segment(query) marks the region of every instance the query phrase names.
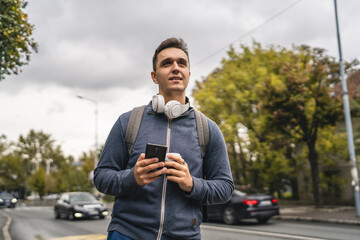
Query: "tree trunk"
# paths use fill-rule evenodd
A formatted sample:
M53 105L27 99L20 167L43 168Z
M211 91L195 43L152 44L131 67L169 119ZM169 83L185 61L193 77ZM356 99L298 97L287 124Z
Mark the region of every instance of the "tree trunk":
M292 200L299 200L299 191L298 182L297 178L291 178L290 181L291 186L292 190Z
M318 158L318 154L315 148L315 141L311 141L307 143L309 151L308 155L308 159L310 163L311 169L312 183L313 187L313 191L314 203L316 208L321 208L323 205L321 193L320 182L319 173Z

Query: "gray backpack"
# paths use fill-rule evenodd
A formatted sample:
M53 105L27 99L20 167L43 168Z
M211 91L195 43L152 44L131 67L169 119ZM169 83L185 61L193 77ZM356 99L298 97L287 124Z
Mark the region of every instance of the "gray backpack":
M126 131L125 139L127 147L128 153L130 155L136 140L146 105L142 106L136 107L132 110ZM201 149L201 155L203 159L206 153L206 149L209 142L209 129L207 119L205 115L198 110L194 109L198 136L199 142Z

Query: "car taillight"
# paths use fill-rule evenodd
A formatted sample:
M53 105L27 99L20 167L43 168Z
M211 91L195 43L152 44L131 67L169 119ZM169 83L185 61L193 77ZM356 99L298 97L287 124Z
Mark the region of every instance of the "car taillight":
M244 199L242 200L244 204L245 203L247 205L254 205L258 204L258 201L256 200L252 200Z
M278 202L278 200L276 199L272 199L272 203L274 204Z

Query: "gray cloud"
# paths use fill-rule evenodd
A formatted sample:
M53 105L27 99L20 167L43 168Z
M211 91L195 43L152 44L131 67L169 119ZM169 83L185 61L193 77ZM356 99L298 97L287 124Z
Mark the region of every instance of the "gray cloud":
M0 83L0 107L4 116L0 118L0 131L15 141L20 134L25 134L31 129L40 129L52 134L61 144L67 152L78 156L81 152L93 147L94 108L93 103L76 98L79 94L97 100L99 104L99 141L104 142L110 129L120 113L130 110L135 106L147 103L158 88L150 79L152 53L159 43L170 36L182 37L188 44L192 71L190 85L187 92L190 97L194 82L209 74L213 69L219 66L231 43L236 49L241 44L251 45L253 38L264 46L274 44L290 48L292 44L298 45L303 44L327 49L330 55L338 57L333 1L293 0L196 0L135 0L129 1L111 0L29 0L27 10L31 22L37 26L33 36L39 44L39 54L33 54L29 65L24 66L21 74L9 77ZM359 40L360 0L339 0L338 4L343 53L345 60L360 56ZM298 3L280 15L265 24L268 20L294 2Z
M30 0L27 10L31 21L37 27L34 36L40 45L39 53L33 55L29 66L24 67L20 77L18 76L19 88L35 82L43 84L53 84L71 88L78 88L104 90L116 87L131 89L149 84L149 74L151 70L151 58L154 50L161 41L170 36L183 37L189 44L191 63L207 60L194 68L193 75L197 80L218 66L230 43L237 46L241 43L249 44L253 38L264 44L279 44L289 47L294 43L298 45L303 43L331 49L331 54L337 54L333 1L317 1L303 0L290 9L244 38L239 38L273 16L292 2L286 0L268 1L264 0L250 1L231 1L205 0L197 1L185 0L181 2L170 0L147 1L143 0L127 1L105 0L107 1L85 0L72 1L68 0L55 1L37 0ZM352 34L352 38L344 40L344 49L353 57L359 55L359 50L354 53L353 49L359 36L356 22L359 18L355 10L360 8L358 1L339 1L339 9L344 37ZM220 49L224 49L212 57L206 58Z

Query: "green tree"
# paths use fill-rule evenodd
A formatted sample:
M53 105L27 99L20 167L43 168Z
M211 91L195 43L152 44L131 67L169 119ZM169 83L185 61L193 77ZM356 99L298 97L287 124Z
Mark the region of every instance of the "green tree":
M280 163L285 168L277 168L278 176L268 171L275 162L289 161L280 154L272 154L270 151L284 152L284 144L290 145L292 141L284 137L278 138L282 135L276 129L272 129L267 120L268 116L265 112L259 112L261 101L259 97L259 91L263 88L262 82L268 75L267 65L271 65L270 61L273 59L282 59L275 50L270 50L266 52L259 49L254 53L248 48L243 45L243 55L237 54L232 47L228 53L229 59L222 60L222 66L205 78L202 82L198 82L193 94L197 107L205 113L219 125L224 135L228 148L234 179L236 184L246 184L251 183L255 187L261 189L265 187L272 187L271 191L279 191L283 188L278 184L270 186L269 182L261 181L261 178L271 179L274 183L285 176L290 174L291 169L288 164ZM273 161L273 157L276 157L276 161Z
M83 152L79 159L80 164L81 162L81 166L82 172L83 170L85 174L90 174L94 169L94 161L95 153L96 152L92 151L87 152L89 153Z
M53 159L52 168L56 169L60 167L62 163L64 163L66 159L63 153L60 145L56 145L54 140L50 134L47 134L42 131L30 130L26 136L20 135L17 144L17 152L23 160L23 168L28 177L37 169L37 165L42 166L45 170L46 166L46 160Z
M6 141L6 136L1 134L0 139L0 187L9 190L16 190L20 192L20 197L24 197L26 184L26 179L27 177L23 169L23 163L21 157L14 151L15 145Z
M45 171L43 167L39 167L39 169L37 169L33 175L28 178L28 183L31 189L39 194L40 200L45 195L46 189L46 175Z
M21 0L2 0L0 7L0 81L4 79L6 75L17 74L21 71L20 67L26 64L30 61L30 56L33 51L37 52L38 45L31 36L35 26L29 23L28 16L24 11L28 2Z
M73 164L76 162L67 160L59 169L54 175L55 175L56 183L56 188L57 192L74 191L91 191L93 185L89 179L88 180L88 176L85 171L82 170L80 165L76 164Z
M27 135L20 135L17 142L14 144L15 148L14 152L15 156L20 159L21 173L24 177L22 179L23 183L22 186L28 186L29 181L26 181L26 179L30 178L39 168L46 169L46 161L52 159L50 175L45 178L47 178L46 183L44 187L44 193L58 192L57 183L58 178L55 178L55 173L59 171L66 161L73 161L71 157L65 157L61 149L61 146L55 144L55 141L50 134L47 134L41 131L30 130Z
M338 65L335 59L326 55L323 49L315 49L305 46L298 47L294 46L292 50L271 46L267 49L262 48L259 43L254 42L252 49L246 46L241 45L241 52L237 52L232 47L228 52L228 58L222 61L222 66L209 75L196 85L193 94L197 106L220 126L228 145L230 158L237 144L241 145L238 140L239 136L243 138L249 137L247 160L238 170L238 165L233 163L238 160L233 157L231 163L234 171L246 171L250 170L269 180L272 184L281 183L283 179L293 179L298 169L297 167L302 165L301 158L293 158L293 145L299 150L305 145L308 153L307 158L311 167L312 185L314 201L318 207L322 205L319 173L319 152L316 147L318 132L322 129L336 124L341 113L341 103L335 98L331 98L329 94L329 85L339 80ZM247 136L241 136L240 126L244 126L247 130ZM347 63L347 68L350 68L358 62ZM275 191L280 191L283 186L279 185Z

